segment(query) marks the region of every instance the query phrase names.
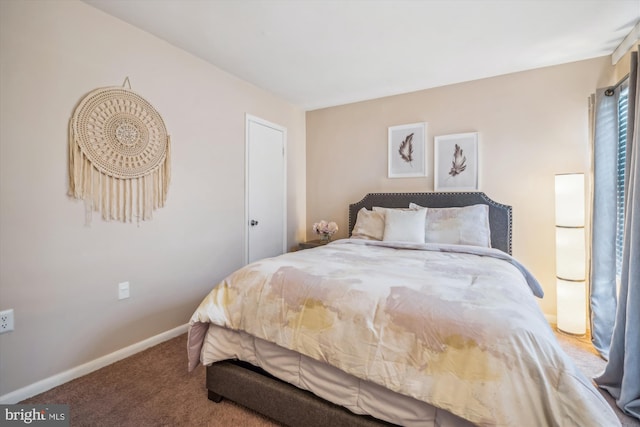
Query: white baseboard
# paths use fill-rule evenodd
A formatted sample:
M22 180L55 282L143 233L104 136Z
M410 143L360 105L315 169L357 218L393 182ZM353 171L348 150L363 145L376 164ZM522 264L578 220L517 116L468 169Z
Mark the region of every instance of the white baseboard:
M187 332L189 324L185 324L169 330L106 355L65 371L1 396L0 397L0 404L13 404L51 389L74 379L80 377L151 347Z

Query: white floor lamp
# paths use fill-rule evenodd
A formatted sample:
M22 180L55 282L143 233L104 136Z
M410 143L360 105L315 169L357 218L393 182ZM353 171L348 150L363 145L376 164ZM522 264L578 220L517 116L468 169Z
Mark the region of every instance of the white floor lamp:
M573 174L560 174L555 176L556 245L557 303L557 326L559 330L572 334L579 335L585 335L587 318L586 307L586 262L585 239L585 215L584 174L580 173Z

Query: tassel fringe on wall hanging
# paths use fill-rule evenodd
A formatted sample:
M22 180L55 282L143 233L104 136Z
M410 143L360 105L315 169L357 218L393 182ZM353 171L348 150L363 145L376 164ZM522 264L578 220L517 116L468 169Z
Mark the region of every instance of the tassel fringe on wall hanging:
M90 223L93 211L100 212L104 221L114 220L128 222L152 219L152 211L165 205L170 179L170 140L161 116L143 97L124 87L107 87L94 90L81 100L69 122L69 195L85 202L86 223Z

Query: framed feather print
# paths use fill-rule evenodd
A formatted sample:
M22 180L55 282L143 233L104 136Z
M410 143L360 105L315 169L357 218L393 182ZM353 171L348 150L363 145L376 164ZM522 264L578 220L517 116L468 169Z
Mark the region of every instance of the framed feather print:
M434 191L461 191L478 190L478 132L466 133L436 136L434 140Z
M422 177L426 176L426 162L427 160L425 142L426 138L426 123L416 123L412 124L388 127L388 178Z

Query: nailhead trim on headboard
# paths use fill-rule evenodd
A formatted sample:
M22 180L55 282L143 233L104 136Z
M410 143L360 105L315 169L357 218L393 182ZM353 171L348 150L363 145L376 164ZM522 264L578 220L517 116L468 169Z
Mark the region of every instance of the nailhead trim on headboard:
M509 254L512 254L512 207L497 202L491 199L483 192L432 192L428 193L369 193L358 202L349 205L349 235L350 237L357 218L358 211L363 207L371 210L373 206L403 208L407 208L411 202L427 207L437 208L448 207L460 207L478 204L485 204L489 206L489 217L492 247L499 249Z

